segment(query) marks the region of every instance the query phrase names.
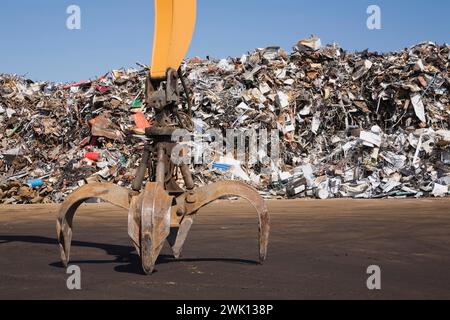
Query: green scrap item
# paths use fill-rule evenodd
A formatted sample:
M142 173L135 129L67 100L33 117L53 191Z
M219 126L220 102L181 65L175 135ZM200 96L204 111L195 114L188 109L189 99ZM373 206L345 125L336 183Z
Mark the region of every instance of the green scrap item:
M16 126L14 129L10 129L6 130L6 133L8 138L12 136L16 133L20 126Z
M132 104L132 108L140 108L142 105L142 100L140 99L135 99Z
M122 166L127 168L129 165L129 164L126 158L122 153L119 158L119 162L121 165Z

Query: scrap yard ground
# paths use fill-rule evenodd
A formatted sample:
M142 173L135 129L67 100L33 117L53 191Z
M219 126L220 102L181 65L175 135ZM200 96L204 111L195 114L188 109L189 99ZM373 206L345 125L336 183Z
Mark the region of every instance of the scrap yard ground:
M450 199L369 200L316 200L268 201L272 222L268 261L263 265L257 265L257 232L256 215L245 202L224 201L214 204L200 212L186 244L183 256L179 261L172 259L166 246L158 261L155 274L149 277L142 274L136 254L127 235L127 216L125 211L105 204L84 205L75 220L74 239L72 250L72 263L81 267L81 291L69 291L66 286L67 275L59 262L59 252L55 237L55 216L58 205L12 206L0 206L0 299L7 299L85 299L131 298L144 299L223 299L281 299L316 298L334 299L349 298L389 298L400 299L439 298L450 299ZM371 265L380 265L382 289L378 291L369 291L366 286L366 268Z

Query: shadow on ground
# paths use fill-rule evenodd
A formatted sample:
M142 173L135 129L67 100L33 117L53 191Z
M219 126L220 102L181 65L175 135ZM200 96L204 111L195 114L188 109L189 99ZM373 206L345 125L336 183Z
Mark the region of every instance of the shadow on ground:
M107 260L74 260L70 262L73 264L81 265L84 264L122 264L114 267L115 272L139 274L144 275L139 257L133 246L115 245L91 242L79 241L74 240L71 245L74 247L94 248L104 250L109 256L113 256L115 259ZM221 262L239 264L250 264L254 265L259 264L257 261L243 259L221 258L186 258L176 259L172 256L163 254L158 257L156 264L178 263L189 262ZM9 236L0 235L0 245L15 242L20 242L37 244L54 245L56 249L58 245L57 239L39 236L21 235L7 235ZM64 268L64 267L61 261L49 263L50 266L58 268Z

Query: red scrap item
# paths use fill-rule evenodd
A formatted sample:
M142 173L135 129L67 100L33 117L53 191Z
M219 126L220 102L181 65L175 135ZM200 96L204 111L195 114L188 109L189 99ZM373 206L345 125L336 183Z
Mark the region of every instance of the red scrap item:
M86 152L84 156L87 159L94 161L98 161L100 154L96 152Z
M109 87L98 85L96 85L96 90L103 94L109 92L111 89Z
M137 127L141 129L145 129L150 127L151 126L149 122L146 118L144 114L142 112L138 112L133 115L134 121Z
M90 83L90 81L84 80L81 81L73 83L70 83L63 86L64 89L68 89L72 87L75 87Z

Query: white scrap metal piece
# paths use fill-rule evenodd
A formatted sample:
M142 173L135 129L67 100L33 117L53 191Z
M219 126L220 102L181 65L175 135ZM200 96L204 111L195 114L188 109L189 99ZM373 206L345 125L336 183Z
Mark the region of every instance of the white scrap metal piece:
M226 60L228 59L221 59L217 65L218 68L226 72L231 72L235 70L235 66L231 64Z
M302 166L301 165L301 169L309 187L315 187L315 178L311 164L306 164Z
M14 148L3 151L1 151L1 154L8 156L20 156L25 154L25 151L23 147L21 146Z
M307 116L307 115L311 114L311 105L309 105L305 106L301 111L300 109L299 115L303 116Z
M449 187L447 186L436 183L435 182L434 187L432 193L433 196L436 197L445 197L449 192Z
M286 78L286 69L280 69L275 71L275 75L278 79L282 80Z
M7 117L10 118L17 112L15 110L11 108L7 108L6 111Z
M418 71L419 71L423 72L425 68L423 63L422 59L419 59L415 64L414 68Z
M417 190L415 190L406 186L402 186L401 190L408 193L413 194L417 194L420 192Z
M284 81L284 84L289 85L293 85L295 82L296 81L292 79L288 79Z
M278 91L276 96L275 98L275 102L280 109L283 109L288 107L289 105L289 98L284 92L280 91Z
M296 128L294 124L293 125L291 121L287 121L283 127L282 130L283 130L283 134L288 134L286 133L294 132Z
M368 71L372 68L373 64L370 60L365 60L365 61L359 64L356 71L354 72L353 79L354 81L359 79L361 78L368 73Z
M384 151L386 152L382 152L380 156L386 161L391 164L394 168L395 169L400 169L404 167L407 159L407 157L403 155L398 155L394 153L389 151Z
M315 51L319 50L322 46L321 39L317 37L312 37L312 38L300 40L297 45L297 48L298 46L300 50L302 46L305 47L306 47Z
M111 176L110 171L108 167L105 167L105 168L101 170L98 172L96 173L100 176L105 179L109 178Z
M316 196L320 199L324 200L330 198L330 188L329 183L330 185L330 181L329 179L325 179L325 180L319 183L316 192Z
M252 110L245 102L241 102L237 107L238 108L244 110Z
M267 99L261 91L257 88L253 88L251 91L251 95L260 103L264 103L268 100Z
M270 93L272 89L271 88L267 83L268 82L264 82L259 85L259 89L261 92L261 93L265 95L265 94Z
M416 115L419 119L421 121L424 123L426 123L425 109L423 104L422 99L420 94L416 94L410 98L413 105L414 109Z
M372 132L365 131L361 131L360 134L360 138L366 146L372 147L377 146L375 147L380 147L382 142L381 136Z
M396 188L401 185L401 182L396 181L392 179L393 180L389 180L382 188L385 193L388 193Z
M280 178L280 180L284 181L289 179L292 178L292 174L288 172L280 172L279 176Z
M370 198L371 194L371 187L370 183L361 181L355 184L349 184L349 183L341 185L341 195L345 197L349 196L357 198Z
M321 124L320 113L316 113L313 118L311 127L311 131L315 134L317 134Z
M418 167L420 166L420 160L419 155L422 147L423 135L421 135L418 141L417 146L413 160L413 166Z
M301 193L305 191L306 190L306 186L305 185L301 185L299 186L294 189L294 194L296 195Z

